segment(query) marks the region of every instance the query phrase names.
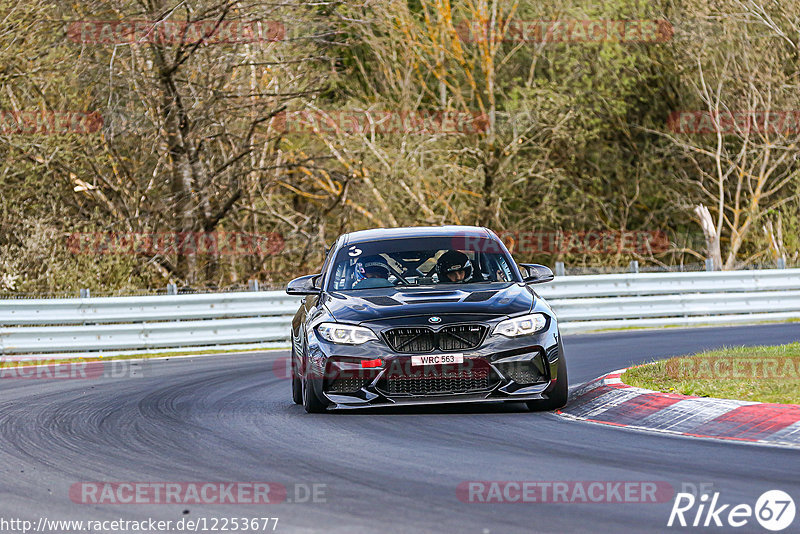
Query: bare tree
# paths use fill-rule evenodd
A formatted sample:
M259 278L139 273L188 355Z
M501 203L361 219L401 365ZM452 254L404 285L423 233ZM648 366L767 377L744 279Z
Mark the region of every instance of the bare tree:
M259 190L269 188L286 159L279 148L283 131L275 128L274 119L291 100L317 93L326 84L318 66L324 62L325 1L308 8L303 2L283 2L214 0L175 4L162 0L144 0L134 3L109 0L54 8L39 15L37 23L61 30L55 45L63 52L70 50L78 57L70 57L75 78L60 79L60 88L50 72L27 76L28 97L37 107L82 106L100 111L106 122L100 135L72 138L68 152L62 144L19 142L16 149L73 187L76 204L103 212L114 229L174 233L179 240L191 240L199 232L210 232L222 227L263 232L268 225L249 224L232 215L260 201ZM192 243L178 243L186 253L159 255L151 259L166 275L193 285L200 279L219 280L218 256L205 256L205 266L200 265Z
M680 179L686 187L683 203L695 213L706 238L706 252L717 268L733 269L765 257L770 247L754 244L761 238L759 230L772 214L779 214L797 202L800 173L797 157L800 138L800 80L796 78L797 38L797 13L793 13L794 22L781 29L769 11L775 11L784 20L793 14L787 10L749 1L736 3L731 13L715 11L707 14L707 19L696 20L695 47L685 47L686 77L699 107L672 115L671 132L663 134L670 138L689 164Z

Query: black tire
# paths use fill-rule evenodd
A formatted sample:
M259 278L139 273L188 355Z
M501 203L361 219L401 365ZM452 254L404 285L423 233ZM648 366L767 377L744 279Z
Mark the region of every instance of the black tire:
M310 370L305 360L305 346L304 337L301 340L301 346L300 361L302 362L303 372L293 372L292 388L293 398L297 403L303 405L307 413L321 413L326 411L326 406L319 398L314 387L317 381L321 381L319 378L309 377ZM299 391L299 403L296 396L295 381L298 383ZM294 367L294 359L291 366ZM295 345L293 342L293 353Z
M529 401L525 402L530 411L552 411L564 407L568 399L568 381L565 357L562 348L559 355L559 361L557 365L557 381L555 386L548 395L548 399L543 400Z
M313 385L321 379L310 378L306 376L303 381L303 405L307 413L322 413L326 411L326 406L319 398Z
M299 405L303 405L303 399L302 382L300 377L299 370L296 368L294 350L293 350L291 366L291 375L292 398L294 403Z
M292 399L295 404L302 405L303 403L302 382L300 378L292 377Z

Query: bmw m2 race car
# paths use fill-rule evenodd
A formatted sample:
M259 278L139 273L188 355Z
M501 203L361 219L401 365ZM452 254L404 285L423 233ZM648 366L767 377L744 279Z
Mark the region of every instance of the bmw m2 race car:
M341 235L328 252L320 273L291 280L285 291L291 295L306 295L292 323L292 396L309 414L333 409L466 402L524 401L531 410L549 410L562 407L567 401L568 388L566 364L556 317L549 306L530 286L554 279L551 269L540 265L523 263L524 277L502 241L489 229L465 226L449 226L366 230Z

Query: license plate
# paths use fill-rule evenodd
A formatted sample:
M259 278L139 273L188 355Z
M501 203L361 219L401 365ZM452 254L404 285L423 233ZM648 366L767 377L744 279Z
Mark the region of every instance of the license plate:
M464 354L440 354L437 355L411 356L411 362L412 366L440 365L445 364L462 364L464 360Z

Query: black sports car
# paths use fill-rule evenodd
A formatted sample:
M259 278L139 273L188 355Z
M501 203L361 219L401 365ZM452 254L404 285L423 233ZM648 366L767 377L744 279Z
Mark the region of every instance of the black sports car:
M311 413L331 409L460 402L525 401L531 410L557 409L566 403L568 390L566 366L557 320L549 306L529 285L553 280L552 270L536 264L522 264L527 274L523 277L504 244L490 229L465 226L449 226L366 230L340 236L328 252L320 274L300 277L287 284L286 293L306 296L292 322L292 399Z

